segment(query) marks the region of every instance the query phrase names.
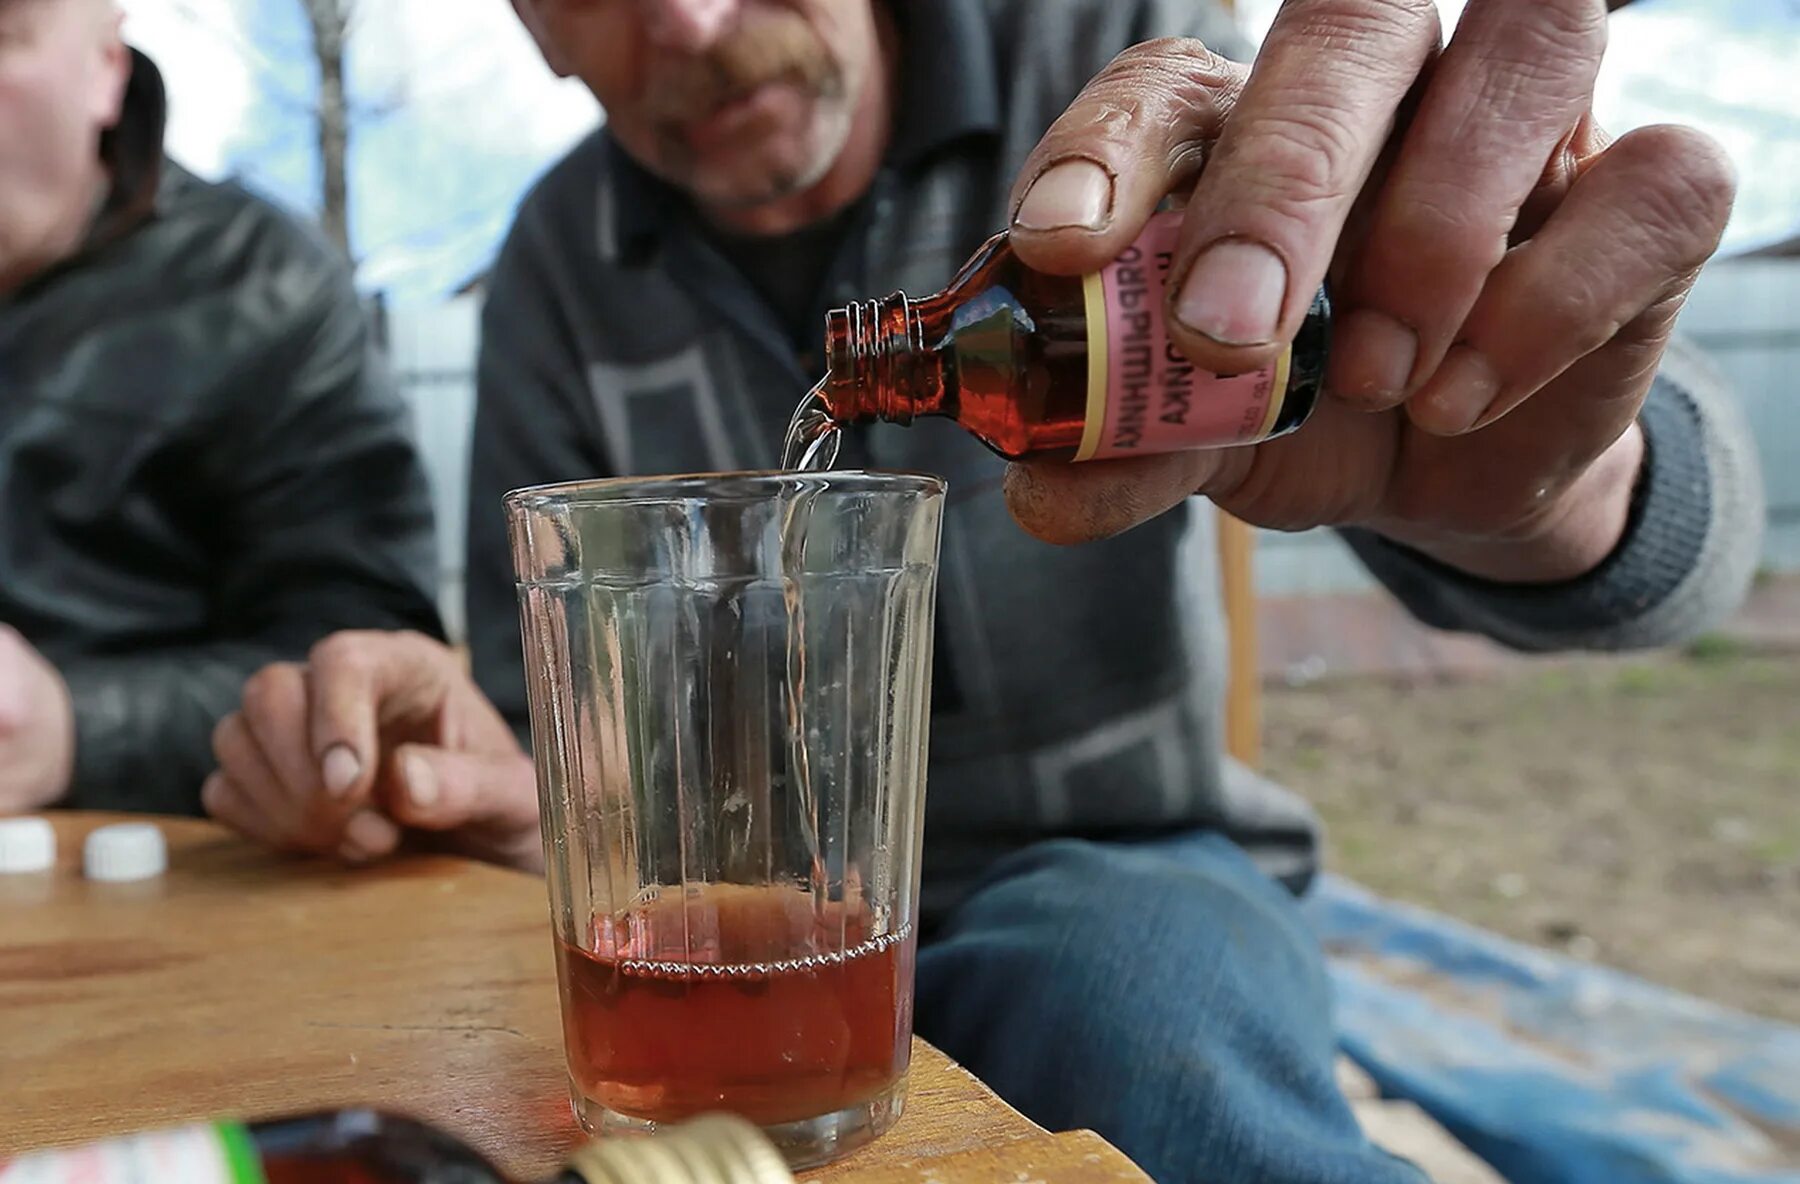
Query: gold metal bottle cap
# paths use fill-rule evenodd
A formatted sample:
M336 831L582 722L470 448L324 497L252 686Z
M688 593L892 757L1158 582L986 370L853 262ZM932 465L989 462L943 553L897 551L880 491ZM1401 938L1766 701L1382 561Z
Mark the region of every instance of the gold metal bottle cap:
M710 1115L658 1130L654 1135L632 1138L611 1138L580 1149L570 1157L565 1167L588 1184L794 1184L794 1178L781 1154L759 1129L741 1118L728 1115Z

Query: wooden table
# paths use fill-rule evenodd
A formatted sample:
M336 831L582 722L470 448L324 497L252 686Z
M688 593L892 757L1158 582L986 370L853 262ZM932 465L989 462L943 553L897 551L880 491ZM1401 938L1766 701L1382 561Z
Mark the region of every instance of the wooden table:
M78 872L81 843L88 830L118 817L71 814L54 817L61 859L54 875L0 878L0 1155L209 1117L263 1117L338 1106L376 1104L453 1130L523 1180L548 1176L580 1136L569 1109L545 892L537 878L449 857L417 857L362 871L272 856L203 821L159 820L170 846L170 872L158 880L124 886L88 882ZM860 1182L1034 1180L1049 1184L1140 1184L1148 1179L1117 1151L1090 1133L1048 1135L935 1050L920 1042L915 1051L907 1112L889 1135L808 1179Z

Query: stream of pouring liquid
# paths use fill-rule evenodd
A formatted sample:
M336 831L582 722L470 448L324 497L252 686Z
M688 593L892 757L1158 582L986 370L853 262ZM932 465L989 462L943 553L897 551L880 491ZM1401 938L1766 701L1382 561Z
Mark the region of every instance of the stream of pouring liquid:
M806 699L806 622L801 584L805 570L805 551L817 490L802 490L789 493L781 528L782 561L785 573L784 592L789 626L788 675L785 689L793 776L799 798L801 827L811 864L810 887L816 912L823 916L829 892L829 876L818 834L819 805L808 750ZM806 473L825 472L834 465L841 445L841 430L830 414L822 393L823 379L801 401L790 420L783 441L782 469Z
M829 470L837 459L842 437L840 426L832 417L823 396L824 379L801 400L790 421L784 439L782 467L786 471L817 472Z

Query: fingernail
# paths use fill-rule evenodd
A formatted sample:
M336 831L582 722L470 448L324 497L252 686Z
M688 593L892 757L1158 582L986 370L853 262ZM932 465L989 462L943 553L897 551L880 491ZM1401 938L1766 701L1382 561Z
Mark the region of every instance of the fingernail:
M438 801L440 794L435 774L427 762L418 756L409 756L405 761L405 779L409 798L418 808L429 808Z
M1414 331L1387 313L1367 308L1351 310L1338 324L1333 390L1352 402L1375 408L1391 407L1405 398L1418 353L1418 338Z
M1470 431L1499 396L1502 384L1499 375L1481 351L1465 343L1454 345L1426 386L1414 399L1409 413L1419 427L1438 435L1457 435Z
M202 787L201 796L203 808L208 815L216 813L219 800L223 792L221 779L219 774L215 773L205 780Z
M322 761L322 773L326 789L333 797L344 797L361 776L360 761L352 750L344 745L337 745L328 750Z
M1097 163L1083 159L1072 159L1051 166L1034 181L1015 215L1014 224L1022 229L1040 231L1068 228L1103 229L1110 220L1113 195L1113 180Z
M369 810L362 810L353 815L346 824L344 841L340 848L340 854L350 858L370 859L389 850L398 839L398 829L386 817ZM347 855L350 851L357 855Z
M1275 340L1288 285L1287 267L1271 249L1257 242L1240 239L1224 239L1207 248L1194 262L1182 286L1175 310L1177 318L1191 329L1225 345L1243 346L1263 344Z

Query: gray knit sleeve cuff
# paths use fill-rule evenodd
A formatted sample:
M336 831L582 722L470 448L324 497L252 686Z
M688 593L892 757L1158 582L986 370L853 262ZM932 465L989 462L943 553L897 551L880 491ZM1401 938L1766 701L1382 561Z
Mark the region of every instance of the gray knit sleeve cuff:
M1465 575L1365 530L1345 530L1345 539L1374 575L1422 621L1437 628L1485 634L1506 645L1528 651L1571 649L1619 650L1681 643L1717 626L1742 602L1759 558L1764 515L1762 488L1752 439L1734 398L1715 374L1689 349L1672 350L1639 416L1647 453L1623 542L1597 569L1575 580L1547 585L1501 584Z

